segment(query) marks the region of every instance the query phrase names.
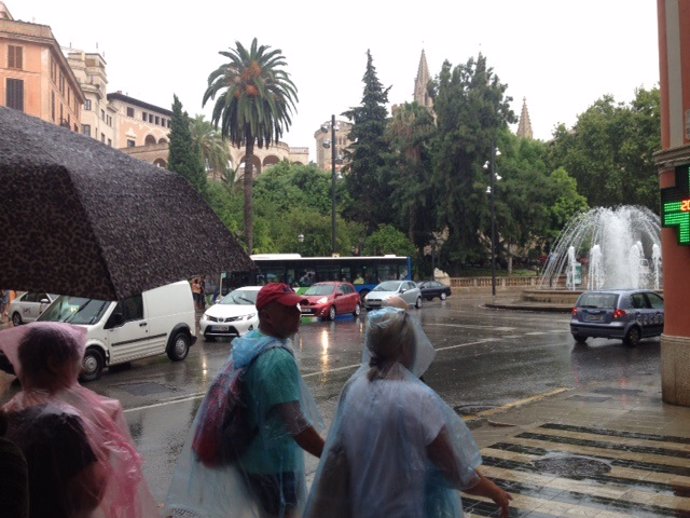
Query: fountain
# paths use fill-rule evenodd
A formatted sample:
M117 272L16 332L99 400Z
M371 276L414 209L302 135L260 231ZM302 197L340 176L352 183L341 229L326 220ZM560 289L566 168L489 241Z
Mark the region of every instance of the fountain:
M564 274L567 289L645 288L660 289L662 263L660 243L660 218L647 208L634 206L620 206L616 208L595 208L572 219L565 227L554 247L539 282L539 289L562 288Z

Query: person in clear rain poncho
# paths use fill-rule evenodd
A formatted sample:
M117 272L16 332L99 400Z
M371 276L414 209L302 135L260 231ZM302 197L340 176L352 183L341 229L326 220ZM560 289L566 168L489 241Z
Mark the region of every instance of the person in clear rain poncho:
M143 477L141 459L135 448L118 401L103 397L81 386L77 381L86 344L86 328L67 324L42 322L0 331L0 350L9 358L23 389L2 407L7 419L6 436L22 450L28 464L29 494L29 517L34 518L147 518L159 516L158 508Z
M257 295L256 306L259 313L259 329L233 340L231 354L212 384L195 417L190 434L178 459L166 502L165 517L208 518L268 517L295 518L300 516L306 496L304 450L318 457L323 449L323 440L314 427L320 420L314 399L301 378L290 339L298 330L301 315L298 303L304 300L285 284L270 283L263 287ZM233 428L228 425L228 402L234 398L241 401L239 408L246 410ZM227 447L233 452L229 457Z
M304 518L372 518L388 516L399 518L463 517L459 490L493 499L500 508L502 517L508 517L510 495L476 471L481 462L480 452L468 428L452 409L429 387L419 379L432 362L435 352L417 320L399 307L385 307L369 313L362 366L348 381L343 390L306 506ZM404 301L393 300L388 304L405 306Z

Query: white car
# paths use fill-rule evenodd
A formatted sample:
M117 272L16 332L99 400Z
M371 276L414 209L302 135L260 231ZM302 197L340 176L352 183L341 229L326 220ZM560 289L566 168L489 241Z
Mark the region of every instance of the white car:
M258 312L255 306L257 295L262 286L250 286L235 289L222 298L219 302L207 309L199 321L200 333L207 340L211 340L217 337L228 337L241 336L259 326Z
M13 300L9 306L8 313L14 326L18 326L22 324L35 321L58 296L58 295L41 292L26 292Z
M367 310L377 309L383 306L385 301L389 298L395 296L399 296L410 306L414 305L416 308L420 308L422 304L422 296L420 290L413 281L399 280L383 281L372 289L364 298L364 305Z

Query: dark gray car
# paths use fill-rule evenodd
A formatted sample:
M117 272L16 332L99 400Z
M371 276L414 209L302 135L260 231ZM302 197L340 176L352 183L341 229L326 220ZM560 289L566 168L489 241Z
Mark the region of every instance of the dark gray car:
M583 342L590 337L599 337L621 339L628 345L637 345L642 338L658 336L663 332L664 320L664 302L662 297L657 293L651 290L640 289L638 290L610 290L588 291L582 293L572 311L572 317L570 325L571 332L576 341Z

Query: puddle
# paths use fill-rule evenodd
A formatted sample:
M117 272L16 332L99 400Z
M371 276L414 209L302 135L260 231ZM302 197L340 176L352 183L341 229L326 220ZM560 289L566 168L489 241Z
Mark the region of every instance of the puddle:
M537 469L545 473L566 477L572 477L583 478L599 476L610 472L612 467L609 463L599 460L587 457L556 454L550 454L532 463Z

